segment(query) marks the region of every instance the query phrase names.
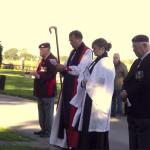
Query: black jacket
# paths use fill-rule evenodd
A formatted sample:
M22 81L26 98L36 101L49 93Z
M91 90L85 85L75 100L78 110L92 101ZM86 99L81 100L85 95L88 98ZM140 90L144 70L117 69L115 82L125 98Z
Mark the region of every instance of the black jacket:
M128 74L128 75L124 81L124 83L123 88L127 91L129 100L130 101L132 106L127 109L128 116L129 116L137 118L150 118L150 54L148 54L142 61L140 64L140 59L135 60Z
M39 79L35 78L34 83L34 96L38 97L42 97L46 98L48 97L52 97L56 95L56 76L57 70L56 72L56 67L50 63L50 59L56 59L57 61L56 57L51 54L45 59L42 59L38 66L37 70L37 74L38 73L40 77Z

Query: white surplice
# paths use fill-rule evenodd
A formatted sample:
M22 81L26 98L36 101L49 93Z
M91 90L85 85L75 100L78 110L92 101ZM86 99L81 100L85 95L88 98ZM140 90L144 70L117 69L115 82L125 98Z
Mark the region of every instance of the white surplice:
M78 86L77 93L69 103L78 108L74 118L72 126L75 127L78 121L79 121L78 131L82 131L83 119L84 106L86 98L86 94L88 94L92 101L91 115L90 118L89 127L88 131L91 132L104 132L109 130L110 128L110 120L111 104L114 87L115 70L112 59L111 60L109 57L105 57L98 61L97 63L94 67L90 77L86 85L86 89L82 88L78 83ZM80 81L84 79L84 75L82 72L78 78L78 82L82 82Z

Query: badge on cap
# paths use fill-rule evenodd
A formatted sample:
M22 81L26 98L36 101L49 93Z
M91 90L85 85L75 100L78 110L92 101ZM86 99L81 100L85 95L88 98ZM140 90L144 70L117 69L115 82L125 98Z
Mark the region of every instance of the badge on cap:
M43 43L39 45L39 48L50 48L50 43Z

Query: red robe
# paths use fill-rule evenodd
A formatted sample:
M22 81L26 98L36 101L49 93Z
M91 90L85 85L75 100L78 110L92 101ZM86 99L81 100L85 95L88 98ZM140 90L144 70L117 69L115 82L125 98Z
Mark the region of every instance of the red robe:
M59 125L59 131L58 136L59 138L63 138L64 136L64 129L66 129L67 139L68 148L69 147L73 147L73 148L77 147L78 143L79 136L79 132L78 132L72 127L72 123L76 110L76 108L75 107L70 105L69 101L73 98L77 91L77 82L78 76L74 76L69 74L66 69L66 71L62 73L64 77L62 92L62 104L61 115ZM84 43L82 43L80 47L77 50L73 50L71 53L67 63L67 66L71 66L72 65L77 66L80 62L82 58L85 53L89 48L84 45Z

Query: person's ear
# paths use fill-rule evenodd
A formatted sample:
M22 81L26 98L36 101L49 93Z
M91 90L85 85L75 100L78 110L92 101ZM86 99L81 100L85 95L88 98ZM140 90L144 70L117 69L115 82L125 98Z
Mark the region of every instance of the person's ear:
M146 43L143 43L143 47L146 48L148 47Z

